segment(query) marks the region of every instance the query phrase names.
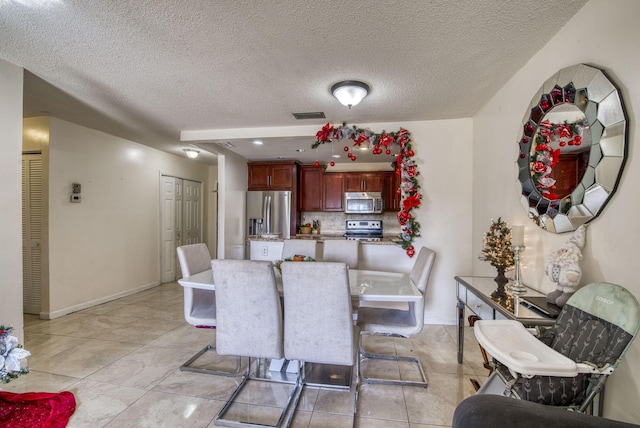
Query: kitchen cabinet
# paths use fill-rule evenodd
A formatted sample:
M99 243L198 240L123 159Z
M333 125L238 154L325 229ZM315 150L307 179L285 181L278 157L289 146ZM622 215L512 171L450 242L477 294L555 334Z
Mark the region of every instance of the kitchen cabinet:
M382 192L384 184L384 176L385 172L349 172L344 174L344 192Z
M297 164L294 162L280 162L276 163L266 162L253 162L248 164L248 190L294 190L297 180Z
M323 211L324 175L325 166L304 165L300 165L299 208L300 211Z
M384 205L384 211L400 211L401 195L397 191L400 185L400 176L394 172L386 172L384 178L384 189L383 193Z
M324 173L324 185L323 208L324 211L344 211L344 173Z

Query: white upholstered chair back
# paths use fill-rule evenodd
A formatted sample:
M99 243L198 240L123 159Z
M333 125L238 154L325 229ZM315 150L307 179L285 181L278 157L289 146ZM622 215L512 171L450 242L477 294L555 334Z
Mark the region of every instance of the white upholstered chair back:
M302 255L316 259L317 257L317 243L315 239L285 239L284 241L282 259L292 258L295 255Z
M216 316L215 295L215 291L196 289L189 287L183 287L184 293L184 312L185 320L190 324L195 326L212 327L216 327ZM203 243L182 246L177 248L177 254L183 277L187 277L207 270L211 268L211 257L207 246Z
M329 239L324 241L323 248L322 260L326 262L344 262L350 269L358 269L359 249L359 242L355 240L336 239L336 240Z
M284 297L285 325L285 357L290 360L352 366L355 361L354 331L348 275L345 263L318 262L314 263L300 262L286 262L281 265Z
M193 244L181 246L177 248L178 259L183 277L188 277L193 275L210 269L211 257L207 246L203 243L196 244Z
M436 253L432 250L426 247L422 247L419 252L413 267L410 273L410 278L423 295L425 294L427 285L435 259Z
M239 355L249 357L279 359L283 357L283 325L281 303L271 262L259 261L225 259L211 261L216 292L217 319L216 348L219 355Z

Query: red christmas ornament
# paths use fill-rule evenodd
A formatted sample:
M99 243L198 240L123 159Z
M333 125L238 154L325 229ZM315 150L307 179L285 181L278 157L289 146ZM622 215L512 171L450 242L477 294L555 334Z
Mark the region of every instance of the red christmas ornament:
M345 152L348 152L349 151L349 147L347 146L345 146L344 149Z
M521 159L523 159L527 156L526 155L525 153L521 153L520 156Z
M390 155L391 154L391 150L387 149L386 152L387 155Z
M354 155L352 155L351 158L352 161L355 161L356 160L356 156Z
M333 161L331 161L330 164L330 166L335 166L335 162Z
M319 166L319 162L317 161L315 161L314 164L314 166L317 166L315 167Z

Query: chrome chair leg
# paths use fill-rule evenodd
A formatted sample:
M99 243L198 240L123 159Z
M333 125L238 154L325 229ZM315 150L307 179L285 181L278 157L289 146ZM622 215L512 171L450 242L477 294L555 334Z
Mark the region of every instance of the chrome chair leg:
M277 421L274 425L270 425L240 421L240 420L227 419L223 418L225 414L234 403L236 398L240 393L245 385L251 380L256 381L265 381L269 382L290 384L290 382L280 382L251 376L251 358L249 358L246 371L240 383L215 417L214 424L219 426L238 427L265 428L279 428L281 427L288 428L292 421L302 390L302 385L300 381L300 375L293 385L290 393Z
M194 362L204 354L209 351L215 351L216 347L212 345L208 345L205 347L182 365L180 367L180 371L186 371L204 374L220 375L223 376L235 377L239 375L241 371L241 358L239 355L236 360L236 370L232 372L211 369L191 366Z
M419 359L416 357L371 353L367 352L363 349L363 334L376 335L375 333L361 332L360 334L359 347L359 355L357 360L359 376L362 383L395 385L427 387L428 383L427 379ZM422 380L420 381L413 381L394 379L370 378L363 375L363 371L360 367L361 362L368 359L375 359L401 362L409 362L416 363ZM390 337L405 337L399 335L389 334L378 334Z

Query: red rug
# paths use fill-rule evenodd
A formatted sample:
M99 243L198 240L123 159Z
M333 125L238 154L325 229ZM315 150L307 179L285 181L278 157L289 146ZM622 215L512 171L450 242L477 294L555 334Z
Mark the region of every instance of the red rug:
M53 393L33 392L20 394L0 391L0 427L7 428L62 428L66 426L70 416L74 413L76 406L75 398L71 392L65 391L58 393Z

